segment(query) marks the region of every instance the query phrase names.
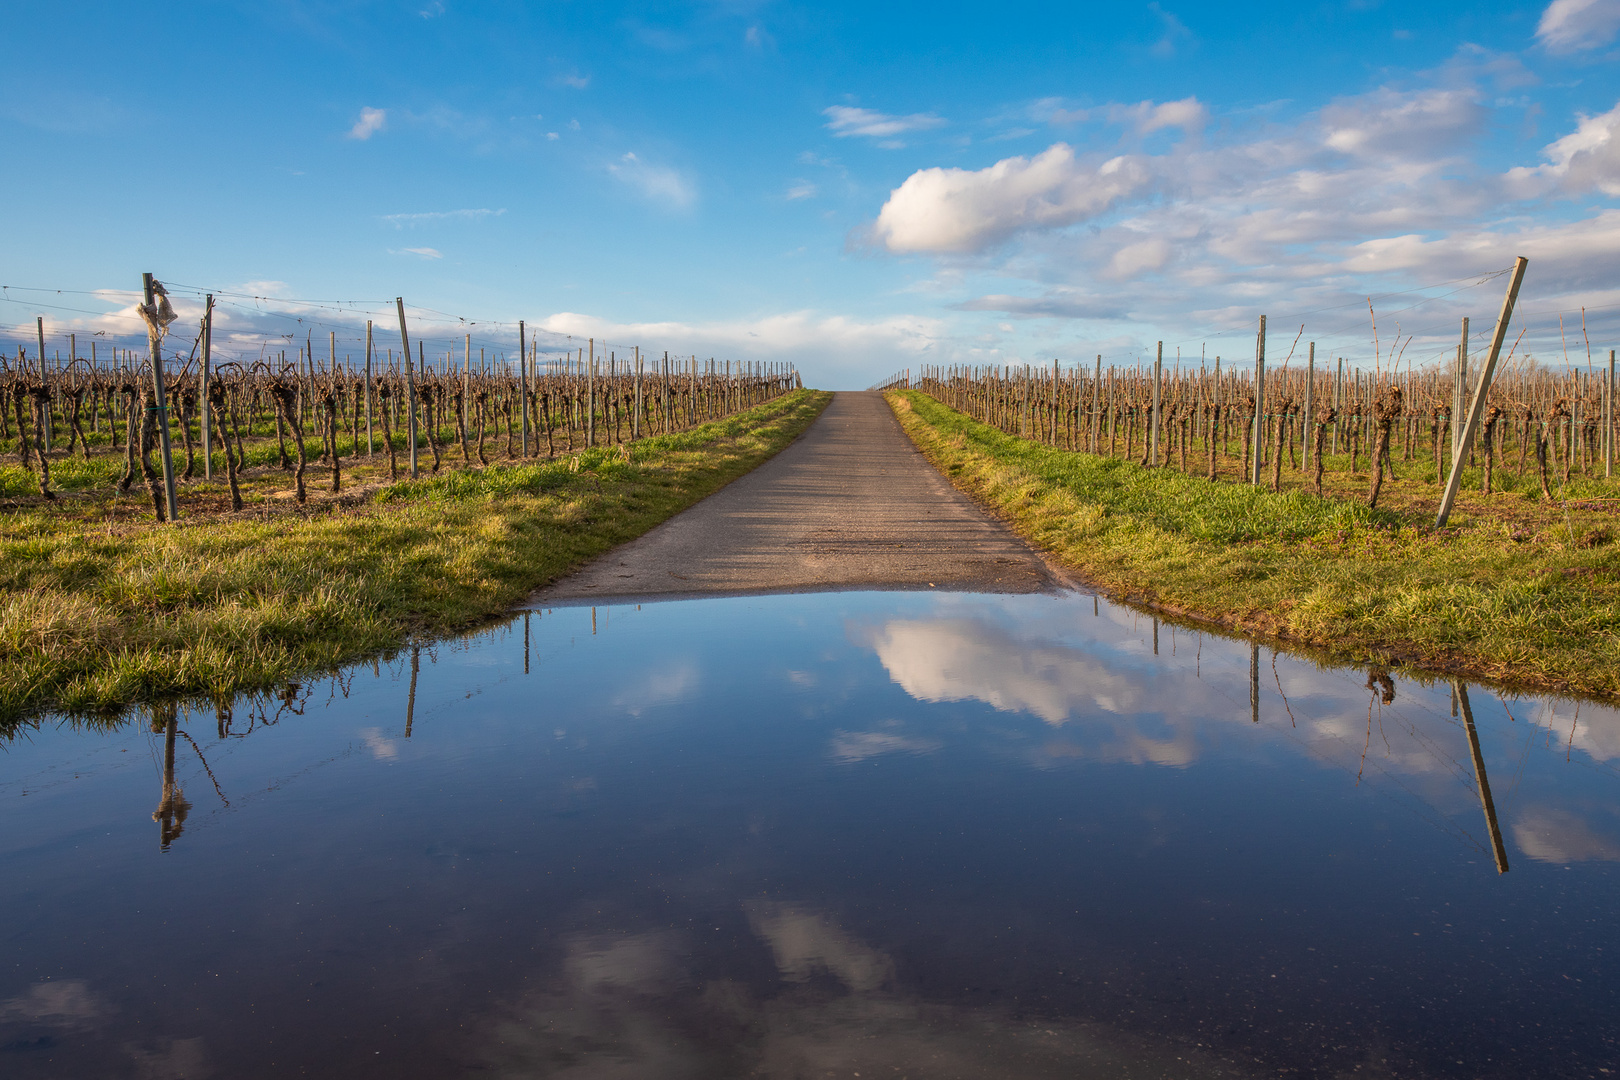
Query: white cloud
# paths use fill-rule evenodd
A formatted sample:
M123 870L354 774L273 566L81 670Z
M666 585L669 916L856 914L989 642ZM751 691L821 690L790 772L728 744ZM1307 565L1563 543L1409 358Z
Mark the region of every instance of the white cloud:
M1005 294L989 294L951 305L957 310L998 312L1025 318L1103 319L1117 319L1125 317L1126 309L1119 301L1109 298L1101 298L1073 289L1054 289L1039 297L1022 297Z
M909 132L939 128L948 122L933 114L890 115L862 108L846 106L831 106L822 111L830 120L825 126L838 137L859 136L887 139Z
M434 260L442 258L442 254L436 249L429 247L408 247L401 249L390 249L390 254L406 254L413 255L426 260Z
M641 160L634 152L624 154L619 161L609 164L609 172L616 178L632 187L648 200L679 209L689 208L696 201L696 192L690 182L678 171L670 167L652 165Z
M1161 5L1156 1L1149 4L1149 8L1160 20L1163 32L1161 37L1152 47L1150 51L1156 56L1163 58L1174 57L1179 45L1193 41L1193 36L1189 28L1175 15L1162 9Z
M1507 180L1511 190L1527 196L1542 193L1549 185L1575 195L1596 190L1609 196L1620 196L1620 103L1612 110L1597 116L1580 115L1576 130L1551 144L1544 150L1551 163L1540 166L1515 168L1508 172Z
M961 319L933 353L978 350L970 362L1019 362L1033 354L1071 356L1136 347L1141 340L1188 338L1228 355L1239 347L1218 340L1263 313L1314 312L1305 332L1321 349L1371 351L1364 324L1342 314L1377 293L1482 274L1509 266L1516 254L1531 258L1530 312L1588 306L1594 341L1620 336L1620 311L1607 296L1620 276L1620 211L1599 205L1576 215L1514 200L1556 193L1614 198L1620 191L1620 110L1582 119L1546 150L1545 164L1507 173L1483 166L1473 146L1523 103L1489 97L1482 88L1499 79L1468 50L1469 65L1439 68L1440 86L1376 89L1282 122L1260 117L1233 118L1209 134L1117 160L1116 174L1060 144L1039 157L1011 158L977 172L943 167L920 170L891 192L864 235L880 250L942 255L931 279L912 288L937 295L948 310L1014 315L1013 323ZM1488 324L1500 299L1491 284L1423 301L1403 325L1417 336L1410 356L1437 354L1463 314ZM1169 118L1158 103L1089 105L1084 119L1138 125ZM1524 347L1545 352L1538 335L1558 333L1534 320ZM1061 103L1051 98L1030 104L1031 116L1049 116ZM1196 103L1188 101L1181 117L1197 125Z
M1151 237L1127 245L1117 250L1110 261L1108 271L1110 276L1121 280L1136 277L1143 273L1162 269L1170 259L1171 245L1164 237Z
M1589 822L1566 810L1550 807L1530 807L1520 813L1512 828L1512 833L1519 848L1530 858L1540 861L1564 864L1580 861L1620 861L1620 843L1592 828Z
M1208 109L1194 95L1183 99L1161 103L1147 100L1134 104L1113 103L1093 108L1066 109L1059 98L1042 99L1032 106L1029 113L1033 118L1055 126L1066 126L1098 120L1130 127L1140 134L1148 134L1165 128L1178 127L1188 134L1197 134L1208 124Z
M894 734L890 732L849 732L840 730L834 733L830 749L832 758L841 763L856 763L873 757L891 753L928 753L938 750L942 744L935 740Z
M506 209L477 208L448 211L391 214L382 216L381 220L393 226L397 229L405 226L445 220L462 220L475 221L494 216L500 216L506 214Z
M1431 157L1483 128L1485 113L1472 90L1435 89L1409 94L1387 89L1327 106L1321 113L1324 144L1335 150L1357 156Z
M368 727L359 731L366 748L376 760L396 760L398 756L398 742L384 735L381 729L376 727Z
M107 1007L83 980L68 979L44 981L34 984L26 994L0 1001L0 1021L38 1023L69 1030L90 1026L94 1020L108 1011Z
M917 171L891 192L873 227L873 238L893 252L970 252L983 250L1024 229L1063 227L1102 213L1123 198L1143 192L1153 179L1141 160L1128 156L1115 157L1094 168L1077 161L1072 147L1060 142L1033 158L1011 157L979 171L937 167Z
M367 140L373 135L386 127L387 115L386 110L367 107L361 109L359 118L353 125L348 133L348 138L362 141Z
M1132 119L1138 131L1145 134L1168 127L1179 127L1190 134L1199 131L1208 123L1207 109L1194 97L1156 104L1150 101L1145 101L1134 107L1130 107Z
M1527 224L1511 230L1482 228L1458 229L1433 238L1411 234L1365 241L1349 247L1343 267L1354 272L1368 273L1409 272L1424 278L1454 277L1465 266L1469 272L1499 269L1511 264L1516 255L1530 258L1540 291L1554 284L1606 279L1611 283L1620 273L1620 209L1610 209L1579 221L1547 224Z
M1600 48L1610 43L1620 29L1620 0L1554 0L1544 11L1537 27L1536 36L1549 51L1563 54Z
M766 900L744 901L744 908L754 931L769 944L781 976L789 982L807 982L818 973L829 973L857 993L876 991L893 980L895 972L893 960L883 953L864 945L826 916L809 908Z
M562 85L581 90L588 88L591 77L579 75L576 71L557 76L556 82Z
M818 192L817 185L811 182L801 180L794 183L788 190L785 198L790 201L815 197Z
M946 325L941 319L915 315L900 315L870 320L806 311L792 311L750 318L702 323L663 322L621 323L573 312L557 313L542 321L541 328L557 334L640 343L649 356L667 350L675 357L691 356L793 362L804 374L806 385L841 388L869 386L875 373L917 362L926 357L942 357L948 338Z
M1030 713L1053 725L1060 725L1079 714L1098 709L1112 713L1128 713L1142 704L1143 692L1134 673L1113 671L1105 663L1078 650L1013 638L991 624L968 618L891 619L872 635L871 646L893 681L914 698L928 703L977 699L1001 711Z

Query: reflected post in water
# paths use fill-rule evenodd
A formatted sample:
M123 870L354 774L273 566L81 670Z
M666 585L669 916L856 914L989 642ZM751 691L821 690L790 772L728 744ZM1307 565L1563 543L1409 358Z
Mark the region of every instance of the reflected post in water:
M175 782L174 774L177 727L176 707L171 704L153 711L152 729L154 733L161 731L165 738L161 796L159 805L152 815L152 819L160 824L160 850L167 851L172 843L184 830L184 824L190 805Z
M413 645L411 653L411 673L408 694L407 713L404 736L406 739L411 738L414 713L414 702L419 669L419 657L420 647Z
M1251 643L1250 652L1250 669L1249 676L1251 711L1251 721L1257 725L1259 721L1259 712L1258 705L1259 701L1258 644Z
M1498 873L1506 873L1509 868L1494 806L1482 753L1465 684L1457 679L1453 684L1453 704L1455 709L1461 713L1476 775L1478 789L1485 815Z

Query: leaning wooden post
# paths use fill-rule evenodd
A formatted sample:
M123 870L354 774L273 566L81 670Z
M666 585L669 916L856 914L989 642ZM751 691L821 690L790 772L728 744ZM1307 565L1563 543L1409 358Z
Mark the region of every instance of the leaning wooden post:
M1453 680L1453 714L1460 709L1468 741L1478 789L1492 846L1493 855L1499 873L1507 873L1509 868L1475 724L1465 684L1460 680Z
M406 373L410 462L411 477L416 480L419 476L418 467L416 402L414 380L414 366L410 358L409 341L402 298L396 297L396 304L402 340L403 354L403 364Z
M167 325L154 298L159 289L151 273L143 273L144 304L142 313L147 324L152 363L155 400L161 459L164 477L168 520L172 523L179 518L167 413L166 394L161 350L163 326Z
M1517 257L1502 309L1494 331L1488 357L1480 375L1468 414L1462 438L1457 445L1466 446L1470 444L1477 429L1493 377L1495 368L1527 266L1527 257ZM1464 456L1454 454L1449 475L1436 520L1436 528L1443 527L1447 524L1461 480Z
M1255 402L1252 429L1252 450L1249 483L1257 485L1261 482L1261 459L1264 442L1263 430L1264 402L1266 316L1261 314L1258 327L1254 385Z

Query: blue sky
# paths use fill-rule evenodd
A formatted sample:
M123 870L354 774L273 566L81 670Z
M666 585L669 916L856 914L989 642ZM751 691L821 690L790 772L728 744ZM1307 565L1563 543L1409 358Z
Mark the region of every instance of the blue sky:
M1296 336L1370 367L1375 355L1366 297L1373 296L1384 363L1399 324L1405 364L1442 356L1468 314L1480 348L1500 303L1502 279L1485 276L1529 255L1521 349L1560 363L1559 314L1584 366L1581 306L1596 350L1620 344L1620 0L1517 4L1385 3L1015 5L363 2L176 5L158 15L125 5L11 5L0 137L7 152L0 223L0 322L23 344L43 314L55 349L69 332L135 345L128 295L145 269L174 284L182 315L195 319L197 289L221 292L220 351L245 355L336 330L341 353L358 350L358 326L403 294L431 350L514 348L518 318L539 329L547 356L591 335L616 348L796 363L816 385L855 388L919 363L1134 362L1161 340L1182 355L1251 359L1255 316L1269 314L1274 357Z

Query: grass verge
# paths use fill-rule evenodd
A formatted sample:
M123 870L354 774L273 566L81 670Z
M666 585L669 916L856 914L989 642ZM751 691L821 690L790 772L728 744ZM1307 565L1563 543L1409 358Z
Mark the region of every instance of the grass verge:
M999 513L1020 534L1108 593L1185 618L1312 647L1340 661L1464 673L1512 685L1614 698L1620 695L1620 560L1614 545L1614 512L1541 504L1539 528L1527 528L1522 496L1503 514L1493 514L1483 497L1465 501L1448 529L1432 529L1432 510L1367 509L1363 501L1204 480L1165 468L1148 469L1114 458L1056 450L980 424L917 391L887 395L904 429L929 459L957 485Z
M15 510L0 519L0 728L50 707L74 713L113 713L137 701L179 696L223 699L338 666L418 637L453 633L504 611L532 590L652 527L762 463L794 440L823 411L831 395L805 390L686 432L642 439L627 450L595 448L555 461L455 471L375 489L355 502L300 509L288 500L261 500L262 513L189 513L173 526L133 520L114 505L80 501Z

